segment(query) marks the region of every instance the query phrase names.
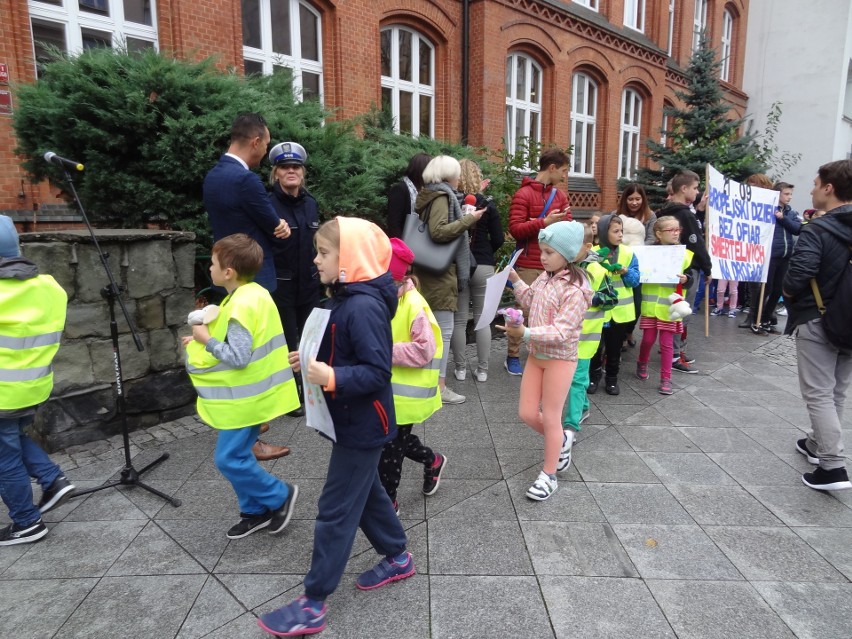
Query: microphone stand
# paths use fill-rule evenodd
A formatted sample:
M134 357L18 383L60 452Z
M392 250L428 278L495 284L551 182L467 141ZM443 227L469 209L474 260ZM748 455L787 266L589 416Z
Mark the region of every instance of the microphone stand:
M71 497L76 497L122 485L136 486L156 495L176 507L181 505L180 500L170 496L142 482L140 476L169 458L169 453L165 452L152 462L137 471L134 467L130 455L130 443L121 366L115 307L116 300L129 327L138 352L144 351L144 346L135 328L120 294L124 288L118 285L108 263L108 254L104 253L99 244L74 185L73 180L67 168L63 165L63 172L78 209L90 234L93 243L110 283L100 291L108 304L110 320L110 332L113 349L113 359L116 388L116 407L121 419L125 464L120 473L120 478L116 480L97 487L74 492Z

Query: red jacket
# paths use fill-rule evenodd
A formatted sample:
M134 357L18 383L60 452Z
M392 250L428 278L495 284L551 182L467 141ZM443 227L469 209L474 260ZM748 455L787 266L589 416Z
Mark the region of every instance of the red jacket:
M524 248L516 263L517 266L541 270L542 268L538 238L539 231L544 228L544 218L539 218L553 188L528 177L524 177L520 187L513 197L510 208L509 217L509 232L517 240L519 248ZM569 206L567 195L558 189L547 212L559 211ZM565 219L569 222L572 218L569 212Z

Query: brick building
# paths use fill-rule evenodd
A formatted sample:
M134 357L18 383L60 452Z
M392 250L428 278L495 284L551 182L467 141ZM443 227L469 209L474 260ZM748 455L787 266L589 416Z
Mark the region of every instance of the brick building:
M0 67L0 111L15 107L9 85L34 81L47 42L69 51L124 42L129 49L153 46L188 59L216 55L222 66L269 74L276 65L292 68L296 87L350 118L383 101L392 107L400 131L498 148L505 137L511 149L521 136L574 148L568 191L577 209L612 209L617 202L616 180L646 161L640 148L645 138L660 138L664 104L677 102L673 92L683 85L683 71L702 28L707 30L723 61L721 84L736 116L744 116L748 97L741 91L748 0L342 0L3 0L4 14L0 26L0 65L6 65L7 78ZM30 185L12 150L15 145L9 116L0 114L0 210L22 221L52 222L51 211L61 204L48 185Z

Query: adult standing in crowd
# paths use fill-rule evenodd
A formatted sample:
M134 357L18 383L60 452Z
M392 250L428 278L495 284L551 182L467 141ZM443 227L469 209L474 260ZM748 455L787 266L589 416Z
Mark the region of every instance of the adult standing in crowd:
M320 303L320 283L316 266L313 261L316 256L314 237L319 226L319 216L317 202L305 187L307 153L302 145L294 142L283 142L274 146L269 155L269 160L273 167L270 174L271 193L270 200L277 215L289 225L292 234L284 239L274 238L273 251L277 282L277 286L272 296L280 314L288 349L292 351L298 350L301 333L312 311ZM300 399L303 403L301 376L297 372L296 379ZM289 413L294 416L304 416L304 408L300 407Z
M813 290L815 286L829 312L849 315L852 310L835 306L849 301L836 296L844 277L849 277L852 241L852 160L840 160L820 166L811 192L814 208L827 210L826 215L812 221L803 228L783 282L783 288L788 317L785 333L796 335L798 370L801 393L808 409L812 429L806 437L797 441L796 448L813 464L819 464L815 470L802 476L804 485L819 490L835 490L852 488L845 465L841 420L846 394L852 378L852 353L840 349L830 342L823 327L821 313Z
M455 326L451 342L454 365L454 376L460 381L465 381L467 372L467 363L465 355L468 315L470 300L473 300L474 326L478 322L483 309L487 278L495 273L495 253L503 244L505 239L500 216L495 203L482 194L491 181L483 178L480 168L476 162L464 158L460 162L461 171L459 189L464 194L473 194L476 198L475 209L485 209L485 213L470 231L470 249L476 265L471 277L469 286L459 292L458 303L458 311L455 316ZM477 355L476 381L484 383L487 379L489 358L491 345L491 327L485 327L475 332Z
M567 183L567 174L569 166L569 156L562 150L554 148L543 152L539 160L539 170L535 178L524 177L512 200L509 215L509 232L517 240L517 248L522 251L514 267L518 275L525 283L530 284L542 273L542 268L538 237L540 230L556 222L572 220L568 198L565 192L559 190L557 186L562 183ZM519 359L521 338L507 336L507 355L505 366L509 374L520 376L523 372Z
M271 138L265 119L258 113L242 113L234 119L231 129L229 149L206 175L203 184L203 201L210 221L214 242L232 234L244 233L253 239L261 246L264 256L263 265L254 280L272 293L277 285L272 248L273 238L287 239L291 232L288 224L275 213L261 179L251 169L256 168L265 156ZM254 455L262 461L283 457L290 452L288 447L271 445L258 439L253 448Z
M457 194L461 170L459 162L450 156L440 155L430 160L423 173L424 187L417 196L415 207L420 218L426 222L432 242L441 243L451 242L460 236L464 236L453 261L443 273L436 273L414 266L414 274L421 284L421 292L431 308L440 327L444 344L450 344L455 322L455 314L458 310L459 291L469 287L471 259L468 232L485 213L484 207L463 215ZM439 387L443 404L462 404L466 398L446 387L446 373L450 348L445 347L440 367Z
M424 187L423 172L433 156L425 153L417 153L411 158L401 181L391 187L388 193L387 226L386 231L389 237L401 238L404 227L406 215L415 212L415 204L418 192Z

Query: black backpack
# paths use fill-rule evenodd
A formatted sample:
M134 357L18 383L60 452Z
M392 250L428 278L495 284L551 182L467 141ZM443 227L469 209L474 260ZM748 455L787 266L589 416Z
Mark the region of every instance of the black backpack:
M852 351L852 301L852 246L850 246L850 253L847 259L847 263L839 281L834 295L829 305L825 305L814 277L811 280L811 287L815 297L818 308L822 317L822 326L830 343L842 351Z

